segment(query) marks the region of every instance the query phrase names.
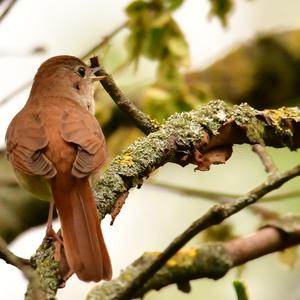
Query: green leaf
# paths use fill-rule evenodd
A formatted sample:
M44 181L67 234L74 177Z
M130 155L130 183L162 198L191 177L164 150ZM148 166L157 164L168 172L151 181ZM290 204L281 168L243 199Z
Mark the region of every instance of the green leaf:
M151 24L152 27L156 27L160 28L166 25L171 19L171 15L167 12L160 14L159 16L155 18Z
M226 27L227 25L227 18L228 14L232 11L234 4L232 0L210 0L211 4L211 9L209 14L211 17L216 16L219 18L223 26Z
M178 8L183 4L184 0L165 0L166 4L168 10L173 11L171 10L176 10Z
M162 28L155 28L151 30L146 34L144 36L144 41L143 54L147 57L151 59L156 59L160 60L162 57L164 51L165 45L165 29L164 27Z
M233 283L234 288L237 296L237 300L249 300L249 298L247 294L247 288L245 284L241 281L239 280L235 280Z
M136 0L129 4L126 9L126 12L128 16L133 17L137 16L147 9L148 4L145 1L141 0Z
M180 58L187 59L189 56L189 50L188 45L184 38L182 37L172 37L170 38L169 38L167 43L168 47L168 48L172 54Z

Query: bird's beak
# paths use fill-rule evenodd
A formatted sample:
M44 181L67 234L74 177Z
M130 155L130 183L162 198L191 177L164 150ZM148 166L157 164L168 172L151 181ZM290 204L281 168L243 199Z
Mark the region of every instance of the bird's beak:
M100 81L106 78L108 76L102 75L103 76L98 76L94 75L96 72L100 70L100 67L93 67L95 68L91 68L92 73L93 75L91 77L92 82L99 81Z
M103 75L101 76L97 76L93 75L92 77L91 75L91 80L92 82L99 81L100 81L106 78L108 76Z

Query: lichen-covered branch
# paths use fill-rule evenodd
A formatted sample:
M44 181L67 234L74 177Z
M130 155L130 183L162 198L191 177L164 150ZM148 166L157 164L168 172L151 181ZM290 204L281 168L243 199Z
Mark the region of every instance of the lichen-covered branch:
M119 196L132 187L140 186L153 170L168 162L172 162L183 165L190 163L196 164L202 170L208 170L210 164L224 162L228 157L228 149L234 144L248 143L253 144L259 143L275 147L287 147L294 150L300 147L300 110L296 108L284 108L277 110L258 111L245 104L231 107L220 101L214 101L196 110L175 114L168 119L165 124L161 125L160 129L144 138L139 139L114 159L96 186L95 191L97 204L102 216L112 211Z
M58 289L61 283L60 268L59 262L55 260L54 255L55 250L55 246L51 240L45 239L41 245L38 249L36 253L31 259L31 263L35 270L34 274L36 277L36 281L34 284L30 282L27 288L27 291L25 296L25 300L33 300L35 291L36 290L35 285L38 285L40 292L41 290L42 298L40 299L54 300Z
M147 292L151 290L157 290L175 283L182 292L190 292L190 281L195 279L204 278L218 279L222 277L232 268L239 265L267 254L285 249L289 247L300 243L300 237L299 230L284 232L281 228L271 227L266 227L250 235L242 237L223 243L213 243L203 244L193 248L189 248L181 250L168 260L164 266L153 276L149 280L141 289L132 296L132 298L142 297ZM93 288L87 296L87 300L111 300L119 299L120 291L125 287L132 282L132 280L145 270L151 263L157 259L160 254L159 252L150 252L144 254L129 266L115 279L109 282L106 282Z
M199 170L208 170L211 164L223 163L230 157L232 144L245 143L254 144L259 143L276 147L287 147L293 150L299 148L300 144L299 134L300 112L297 108L284 108L277 110L257 111L245 104L231 107L220 101L214 101L196 110L173 115L156 131L143 138L139 139L114 159L98 183L95 189L96 201L101 217L114 211L119 199L124 197L130 188L141 186L144 179L148 177L151 172L168 162L178 163L183 166L190 163L196 164ZM198 232L208 226L220 222L244 207L254 202L271 190L278 188L282 184L298 174L300 168L298 167L289 172L282 174L274 181L265 183L244 197L238 199L231 203L216 206L198 221L197 230ZM60 280L55 272L50 272L53 268L57 268L57 263L50 257L54 254L49 250L48 255L50 259L43 266L39 274L39 279L44 283L40 285L45 286L45 277L48 286L53 287L53 293L58 286ZM37 253L34 260L37 266L41 266L39 257L45 253ZM176 248L172 248L168 255L173 252ZM196 233L193 228L191 237ZM49 271L52 275L48 276Z

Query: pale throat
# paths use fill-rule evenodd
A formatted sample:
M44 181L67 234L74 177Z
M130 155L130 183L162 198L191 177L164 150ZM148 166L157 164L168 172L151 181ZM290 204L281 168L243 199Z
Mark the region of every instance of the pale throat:
M94 96L95 88L92 82L78 82L79 89L75 89L75 81L67 80L61 76L50 77L44 78L43 82L38 82L41 80L35 80L30 94L40 97L62 97L67 98L76 102L79 104L93 115L95 114L95 103Z
M83 107L86 109L93 115L95 114L95 104L94 95L95 89L93 85L94 84L89 84L82 88L85 90L81 91L75 91L75 93L74 97L72 97L73 100L77 102Z

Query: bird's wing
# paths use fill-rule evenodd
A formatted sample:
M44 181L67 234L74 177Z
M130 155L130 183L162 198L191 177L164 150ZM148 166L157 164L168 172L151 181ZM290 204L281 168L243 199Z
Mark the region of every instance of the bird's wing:
M7 155L14 168L28 175L39 175L48 178L52 178L56 173L56 169L44 154L42 150L47 146L48 142L45 129L38 112L30 112L26 113L21 112L17 114L9 126L6 133L6 137Z
M64 112L62 119L60 130L62 136L65 141L77 145L78 151L72 169L72 174L76 177L81 178L97 172L104 163L107 156L107 153L105 139L101 129L95 117L80 107L81 108L74 108Z

